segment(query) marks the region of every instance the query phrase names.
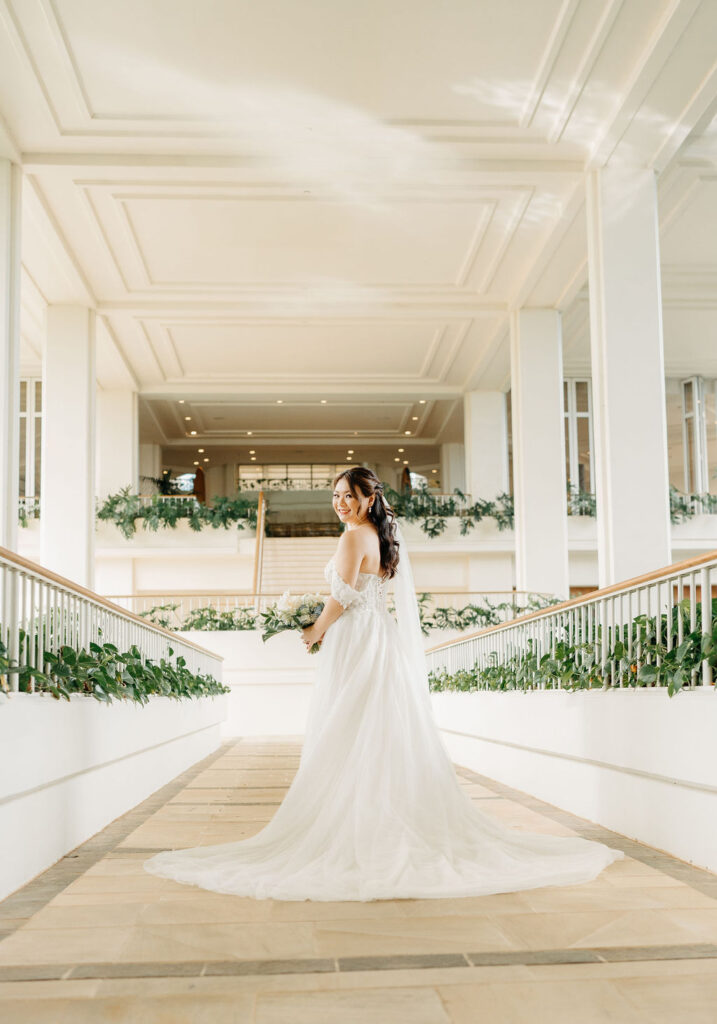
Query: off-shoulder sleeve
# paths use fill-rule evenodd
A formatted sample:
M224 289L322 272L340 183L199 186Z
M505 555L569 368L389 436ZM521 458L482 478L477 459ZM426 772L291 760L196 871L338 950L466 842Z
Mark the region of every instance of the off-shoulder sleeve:
M360 596L359 592L346 583L342 578L332 563L328 568L330 588L331 596L340 604L346 609Z

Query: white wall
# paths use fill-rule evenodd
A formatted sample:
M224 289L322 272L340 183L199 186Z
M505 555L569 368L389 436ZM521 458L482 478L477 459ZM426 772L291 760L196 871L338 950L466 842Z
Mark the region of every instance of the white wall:
M222 730L224 736L279 735L296 735L304 732L313 685L315 669L314 657L306 652L298 632L285 632L263 643L260 631L229 631L201 632L189 631L178 634L222 656L224 660L222 675L224 684L232 688L228 700L228 712Z
M669 697L664 689L578 692L549 691L506 693L436 693L431 696L434 713L450 756L457 763L622 834L709 870L717 871L717 781L714 765L714 738L717 721L717 701L712 686Z
M0 777L0 899L4 898L219 746L220 727L227 714L226 696L183 701L154 696L146 706L127 702L103 705L88 697L74 694L69 703L38 694L15 694L0 701L0 744L4 769Z

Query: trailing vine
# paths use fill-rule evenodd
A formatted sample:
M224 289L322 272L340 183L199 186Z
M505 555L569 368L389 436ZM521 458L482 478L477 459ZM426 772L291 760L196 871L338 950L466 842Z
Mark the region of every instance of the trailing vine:
M432 691L452 690L457 691L489 690L494 691L553 689L575 690L618 687L665 687L670 697L695 681L704 658L713 669L717 669L717 598L712 601L711 621L703 634L701 620L701 606L697 605L694 629L690 625L690 600L685 598L669 617L665 613L660 618L639 615L628 625L610 631L607 656L602 659L602 632L595 640L569 639L564 631L555 631L547 640L548 652L538 656L533 641L528 641L526 651L501 663L494 653L489 665L481 670L477 665L451 674L444 668L429 672L429 684Z
M7 645L0 640L0 689L9 692L9 676L17 675L19 692L30 692L33 682L35 692L48 693L56 699L69 699L71 694L80 693L105 703L117 700L129 700L146 705L151 696L164 696L177 699L202 697L228 693L229 689L211 676L192 672L187 668L185 659L180 655L173 661L163 658L158 662L144 657L135 645L123 652L111 643L90 643L88 648L78 649L65 644L56 652L44 652L44 668L37 668L9 659ZM174 653L170 647L170 659Z
M175 614L180 605L176 604L162 604L139 613L143 617L154 624L167 628L180 631L243 631L256 629L257 623L257 614L252 607L237 608L221 612L210 606L193 609L183 620Z
M190 500L164 500L160 495L154 495L149 503L144 504L139 495L132 493L130 487L125 487L115 494L108 496L97 511L97 519L114 523L126 538L132 538L139 522L145 530L155 532L162 528L175 528L180 520L187 520L191 530L199 531L206 527L229 529L233 524L241 529L246 525L255 527L257 519L257 505L255 501L238 495L232 498L217 496L210 505Z

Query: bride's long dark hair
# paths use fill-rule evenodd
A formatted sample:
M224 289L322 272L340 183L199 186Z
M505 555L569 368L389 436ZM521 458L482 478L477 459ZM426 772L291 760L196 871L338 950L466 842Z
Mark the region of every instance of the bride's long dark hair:
M345 480L352 495L357 498L361 495L368 497L374 496L374 500L368 512L369 519L377 529L380 547L380 558L382 574L389 579L395 576L399 560L399 544L395 537L396 528L394 511L385 499L383 493L383 484L372 470L360 466L349 468L337 474L333 481L334 489L341 478Z

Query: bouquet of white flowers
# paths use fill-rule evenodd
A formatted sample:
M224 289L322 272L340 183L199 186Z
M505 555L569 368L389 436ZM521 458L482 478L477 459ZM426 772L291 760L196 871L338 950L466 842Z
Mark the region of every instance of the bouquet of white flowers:
M266 611L260 616L263 629L262 638L264 642L274 635L287 630L300 630L313 624L318 618L325 604L324 598L319 594L305 594L293 597L287 590L276 603L268 607ZM320 647L320 643L316 643L311 646L309 653L317 653Z

